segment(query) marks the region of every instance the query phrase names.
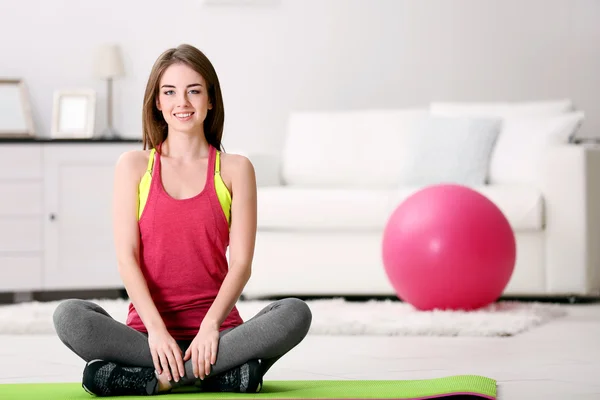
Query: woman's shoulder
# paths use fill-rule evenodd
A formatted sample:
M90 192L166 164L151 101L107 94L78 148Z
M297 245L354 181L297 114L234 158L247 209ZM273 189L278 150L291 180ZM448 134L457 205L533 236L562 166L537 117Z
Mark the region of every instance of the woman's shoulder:
M147 168L151 151L152 150L131 150L125 152L121 154L117 162L116 169L117 173L121 173L141 178L145 172Z
M254 169L252 163L249 158L243 155L239 154L225 153L221 153L221 169L225 172L230 174L234 176L246 176L249 174L254 174Z

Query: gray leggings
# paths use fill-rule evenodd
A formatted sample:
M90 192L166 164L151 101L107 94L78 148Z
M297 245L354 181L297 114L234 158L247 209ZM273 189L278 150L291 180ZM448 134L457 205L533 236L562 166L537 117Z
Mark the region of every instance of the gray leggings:
M265 372L281 357L302 341L307 334L312 320L312 313L304 301L294 298L286 298L272 303L241 325L221 332L218 346L216 363L213 365L209 377L242 365L251 359L261 359ZM63 343L86 362L96 359L100 359L130 366L154 367L148 342L147 335L113 319L106 311L93 302L76 299L69 299L60 303L53 315L54 325L58 336ZM195 379L191 359L185 362L186 375L181 383ZM178 341L180 347L184 353L192 341Z

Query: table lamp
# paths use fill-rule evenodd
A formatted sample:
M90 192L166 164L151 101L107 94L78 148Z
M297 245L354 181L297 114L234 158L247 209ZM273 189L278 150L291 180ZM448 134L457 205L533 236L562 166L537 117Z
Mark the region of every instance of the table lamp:
M113 128L113 117L112 92L113 78L124 76L124 68L122 56L119 47L114 44L106 44L98 47L96 51L96 56L94 66L94 75L99 78L107 80L107 128L101 133L101 138L110 139L117 139L122 136Z

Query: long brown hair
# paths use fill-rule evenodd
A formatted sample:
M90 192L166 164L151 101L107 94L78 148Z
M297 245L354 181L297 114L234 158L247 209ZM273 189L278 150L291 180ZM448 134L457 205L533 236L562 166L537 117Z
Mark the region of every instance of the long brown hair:
M222 138L224 122L224 109L220 85L215 69L205 54L195 47L188 44L182 44L176 48L172 48L163 52L156 61L151 71L147 84L144 97L142 126L143 132L143 149L158 147L168 136L168 126L156 104L156 100L159 90L160 81L164 72L171 64L184 63L201 75L205 79L208 89L209 100L212 104L212 109L208 111L204 124L204 132L207 142L218 150L222 150Z

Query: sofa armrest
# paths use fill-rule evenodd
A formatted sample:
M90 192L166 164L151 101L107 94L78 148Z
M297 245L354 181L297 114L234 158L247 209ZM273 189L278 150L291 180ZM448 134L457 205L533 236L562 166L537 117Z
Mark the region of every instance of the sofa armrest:
M278 155L263 153L250 153L252 152L244 154L252 163L254 167L256 176L257 184L258 187L275 186L279 186L283 184L281 174L281 161Z
M581 295L594 295L600 292L600 148L572 145L553 145L546 150L541 166L540 187L543 191L545 207L545 225L546 249L545 260L546 288L548 292Z

